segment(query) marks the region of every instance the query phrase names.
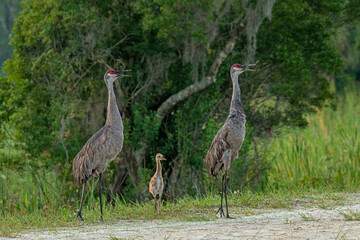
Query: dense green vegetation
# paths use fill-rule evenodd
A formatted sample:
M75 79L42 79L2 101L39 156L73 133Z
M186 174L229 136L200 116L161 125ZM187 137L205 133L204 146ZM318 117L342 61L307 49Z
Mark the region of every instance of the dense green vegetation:
M358 189L360 185L360 174L359 170L360 158L360 96L359 89L353 85L351 90L348 89L344 95L338 97L338 107L336 111L328 108L319 111L314 115L308 117L309 125L307 129L292 131L290 133L280 136L271 146L272 151L277 154L274 162L273 169L270 171L269 184L274 187L281 187L293 185L297 187L310 187L329 186L339 189Z
M276 1L273 7L261 1L250 1L245 7L237 1L186 1L175 2L162 0L142 1L84 1L26 0L21 3L22 9L14 25L10 43L14 56L6 61L3 68L7 76L0 79L0 215L17 222L22 214L31 213L45 218L47 209L64 216L60 223L69 220L78 206L79 190L74 184L71 171L72 160L88 138L105 123L107 92L102 77L107 68L132 68L131 76L115 83L118 104L124 119L125 133L125 145L119 156L105 171L104 185L109 210L112 199L116 202L115 211L123 207L119 199L132 202L140 208L147 208L149 204L148 182L155 170L154 155L159 151L169 160L164 162L165 198L170 206L182 200L182 196L198 196L194 199L207 206L215 204L205 202L218 192L218 186L204 173L203 160L210 143L227 116L231 95L230 66L235 63L257 62L257 72L240 76L240 84L247 117L247 135L240 153L229 174L229 188L244 197L253 190L266 194L297 188L306 192L313 188L337 190L354 190L358 188L359 140L359 94L354 87L337 96L330 86L332 81L342 87L352 78L357 79L360 44L356 39L360 32L355 23L359 21L360 5L358 0ZM84 204L90 209L96 206L98 198L95 180L91 182ZM231 40L235 44L215 69L213 64ZM185 97L184 89L202 84L207 86ZM163 104L177 94L183 97L168 108ZM204 199L197 199L206 192ZM241 33L241 25L247 24Z

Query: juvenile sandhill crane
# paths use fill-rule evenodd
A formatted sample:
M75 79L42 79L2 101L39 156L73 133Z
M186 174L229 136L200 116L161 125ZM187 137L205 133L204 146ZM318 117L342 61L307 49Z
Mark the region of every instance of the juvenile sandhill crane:
M154 199L155 213L157 209L158 214L160 213L160 209L161 199L164 187L164 185L162 175L162 169L160 161L162 160L166 160L163 156L162 154L158 153L156 155L156 171L154 175L149 183L149 192L153 195ZM159 199L157 202L156 198L156 195L159 195Z
M103 220L102 201L102 191L101 180L102 174L108 163L112 161L122 149L123 143L123 123L116 101L115 92L114 94L113 84L119 77L123 75L123 72L128 70L117 70L109 69L103 77L108 89L108 101L106 122L104 126L89 139L74 159L73 164L73 175L75 180L78 185L83 184L80 208L76 216L83 220L81 213L83 203L86 184L92 177L99 178L98 182L98 186L100 197L100 202L101 220Z
M224 172L222 179L221 204L217 213L220 212L220 217L225 216L223 209L223 194L225 191L226 213L226 217L230 218L228 211L227 196L227 181L226 176L229 169L234 160L238 157L238 153L241 147L245 137L246 127L245 129L246 118L240 96L240 88L238 82L238 76L245 71L254 71L248 68L256 64L243 65L235 64L230 68L230 74L233 86L233 90L229 114L224 124L217 133L213 140L205 158L205 163L207 171L212 177L216 177L222 168Z

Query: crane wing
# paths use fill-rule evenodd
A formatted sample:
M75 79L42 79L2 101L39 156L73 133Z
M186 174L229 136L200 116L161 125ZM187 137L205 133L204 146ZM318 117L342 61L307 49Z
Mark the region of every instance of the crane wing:
M206 168L208 172L211 176L216 177L216 176L223 167L224 165L223 158L224 152L225 154L230 147L229 143L227 141L227 137L229 132L227 126L226 128L226 124L224 124L224 125L218 132L214 138L205 158L205 162Z
M74 159L73 164L73 175L75 180L77 184L81 184L89 180L94 173L96 169L99 165L103 161L105 156L101 156L107 153L106 135L105 132L107 131L108 126L106 125L93 135L85 144L81 150Z

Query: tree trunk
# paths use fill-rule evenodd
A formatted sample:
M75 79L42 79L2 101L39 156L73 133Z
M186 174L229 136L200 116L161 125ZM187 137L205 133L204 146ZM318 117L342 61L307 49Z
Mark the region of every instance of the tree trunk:
M121 192L124 186L124 182L125 182L127 176L129 176L134 186L137 186L139 182L137 169L138 171L138 164L136 163L135 152L129 144L125 143L124 144L123 148L119 155L120 159L119 161L114 163L116 170L114 181L112 188L112 193L117 194Z
M170 175L167 190L168 188L168 193L171 197L175 197L178 192L179 192L178 183L180 181L178 181L181 174L183 163L184 165L184 159L178 157L174 159L174 165L172 169L172 171Z

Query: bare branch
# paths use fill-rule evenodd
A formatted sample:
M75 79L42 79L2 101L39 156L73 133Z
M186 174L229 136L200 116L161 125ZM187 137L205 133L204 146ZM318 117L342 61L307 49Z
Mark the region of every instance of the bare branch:
M161 104L157 111L156 117L162 121L165 116L170 109L178 103L186 99L192 95L200 91L206 89L210 85L216 81L216 75L219 68L225 58L229 56L233 49L241 32L245 29L246 25L246 21L242 22L235 30L227 43L222 51L218 55L212 65L206 77L202 78L201 81L196 82L175 94L171 96Z
M14 141L15 140L10 133L6 127L5 124L2 124L3 128L6 132L9 138Z

